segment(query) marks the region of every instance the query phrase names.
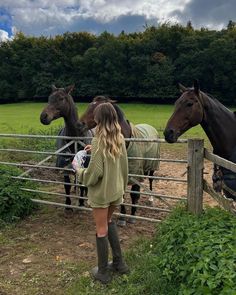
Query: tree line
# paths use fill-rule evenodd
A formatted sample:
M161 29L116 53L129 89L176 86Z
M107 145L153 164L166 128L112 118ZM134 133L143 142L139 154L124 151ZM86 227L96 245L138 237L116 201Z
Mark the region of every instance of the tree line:
M218 31L205 28L194 29L189 21L186 26L166 23L159 26L146 26L143 32L133 33L126 33L122 31L118 36L105 32L97 36L86 32L67 33L53 37L42 36L38 37L26 36L21 32L16 35L12 41L2 42L0 46L0 103L8 102L21 101L26 99L35 100L45 99L50 93L52 83L59 87L75 84L74 97L92 97L99 94L104 94L120 98L124 101L138 101L158 103L171 103L180 95L176 86L178 82L191 87L193 79L198 79L202 90L211 94L227 105L235 105L236 91L236 26L234 22L229 21L227 28Z

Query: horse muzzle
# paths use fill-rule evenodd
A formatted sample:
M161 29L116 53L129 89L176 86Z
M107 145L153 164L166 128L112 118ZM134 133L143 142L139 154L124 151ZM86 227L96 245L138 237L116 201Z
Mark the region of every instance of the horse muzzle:
M47 113L43 112L42 112L40 116L40 122L44 125L49 125L51 122L52 121L49 117Z
M168 143L175 143L178 139L179 135L178 131L177 133L174 129L165 129L164 133L165 139Z

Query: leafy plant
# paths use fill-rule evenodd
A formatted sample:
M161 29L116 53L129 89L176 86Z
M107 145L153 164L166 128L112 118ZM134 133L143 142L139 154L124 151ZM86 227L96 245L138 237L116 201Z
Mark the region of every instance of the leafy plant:
M14 167L10 167L6 165L0 165L0 220L1 220L0 224L4 224L4 222L13 222L18 220L32 213L33 209L37 207L31 200L34 193L21 190L21 188L23 185L22 180L12 179L11 176L16 176L23 172L19 169ZM24 184L28 188L35 188L35 184L29 181L25 181Z
M200 217L193 216L182 210L177 210L175 213L165 220L158 230L154 240L155 246L152 254L155 256L156 266L159 274L158 279L161 283L159 286L163 293L169 290L168 294L235 294L236 290L236 221L234 216L220 209L212 208L207 210Z

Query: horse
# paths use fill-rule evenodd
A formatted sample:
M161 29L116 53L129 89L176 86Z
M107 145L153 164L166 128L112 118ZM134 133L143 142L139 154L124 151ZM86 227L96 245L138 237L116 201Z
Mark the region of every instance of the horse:
M168 121L164 131L165 140L169 143L173 143L177 141L178 137L194 126L200 124L210 141L213 148L213 153L232 162L236 163L236 113L231 111L216 99L209 95L201 91L198 81L194 80L193 88L187 88L180 84L179 85L182 94L175 103L175 109ZM222 186L219 186L219 182L223 181L228 187L234 191L236 191L236 174L225 168L214 165L213 184L214 189L219 192L222 190ZM227 190L223 190L226 197L236 199L234 195L230 194Z
M147 138L158 139L159 137L158 133L155 128L147 124L139 124L135 126L126 119L124 114L115 101L105 96L96 96L90 104L85 112L81 117L81 122L85 124L87 128L91 129L96 127L96 123L94 120L94 111L97 106L102 103L106 102L110 102L114 107L117 113L118 117L118 121L124 138ZM160 158L160 147L158 142L148 143L144 143L132 142L126 141L126 145L128 157L134 157L145 158L149 157L154 158ZM130 174L143 175L153 176L154 172L159 169L159 161L141 160L129 159L128 165ZM140 187L139 182L144 181L142 177L138 177L139 183L132 178L129 179L129 183L132 185L130 194L132 202L132 205L137 205L140 195ZM122 226L126 226L126 221L124 217L120 217L118 221L118 225ZM131 206L131 215L135 217L136 210L136 206ZM126 214L126 210L124 205L121 205L121 210L119 211L123 214ZM152 192L152 185L153 179L149 177L149 187ZM131 223L135 223L135 219L131 217L127 221Z
M74 89L74 85L71 85L65 88L57 88L52 84L52 92L48 99L48 104L41 113L40 118L41 123L45 125L49 125L52 121L62 117L64 120L65 125L59 132L58 136L83 137L92 137L93 135L92 131L85 128L85 125L80 122L79 119L76 106L72 97L70 94ZM56 167L64 168L67 167L71 167L71 163L74 157L70 154L75 154L75 148L74 144L73 144L63 150L63 153L68 153L68 156L60 155L57 156ZM66 205L71 205L71 200L70 196L71 188L70 173L64 170L64 188L67 196L65 202ZM87 194L87 188L83 187L80 187L80 193L79 206L84 206L84 201L83 197ZM60 139L60 137L57 141L57 149L58 149L66 145L70 140ZM68 213L73 210L70 208L66 207L64 212ZM84 140L84 144L86 145L91 143L91 140ZM78 145L78 151L84 148L82 145ZM85 167L88 166L88 159L85 164Z

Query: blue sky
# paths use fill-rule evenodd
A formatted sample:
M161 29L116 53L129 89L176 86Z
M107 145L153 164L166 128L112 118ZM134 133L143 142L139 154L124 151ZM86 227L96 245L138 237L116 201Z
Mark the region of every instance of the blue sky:
M51 36L69 31L70 32L87 31L95 34L99 34L105 30L115 34L119 34L123 30L128 33L143 30L145 24L152 24L156 25L160 23L167 22L186 24L189 19L195 28L206 27L212 29L220 29L226 26L229 20L236 21L236 0L0 0L0 40L5 40L14 37L15 32L21 31L27 35L40 36L40 35Z
M9 12L5 9L0 7L0 29L8 33L8 35L12 35L12 29L13 25L12 22L12 18Z

